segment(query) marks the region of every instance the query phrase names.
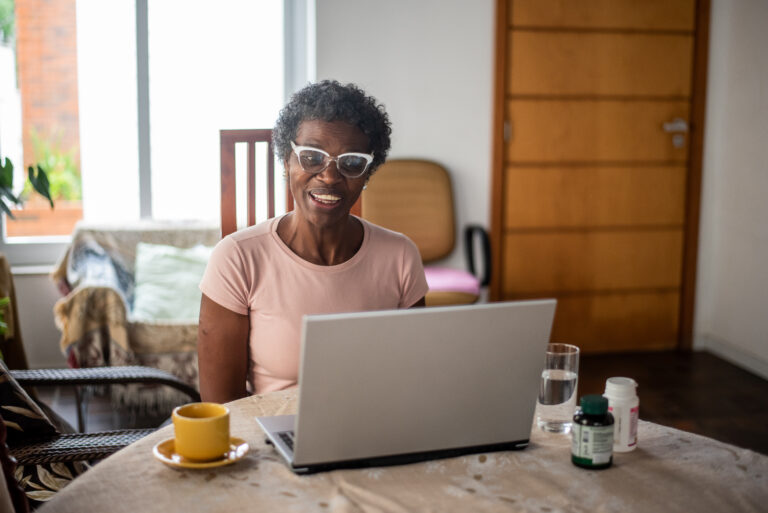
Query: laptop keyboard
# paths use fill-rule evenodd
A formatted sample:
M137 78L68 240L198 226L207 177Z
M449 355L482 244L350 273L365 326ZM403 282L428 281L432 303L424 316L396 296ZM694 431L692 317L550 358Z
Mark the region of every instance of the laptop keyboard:
M294 431L285 431L283 432L278 432L277 434L284 443L293 451L294 445Z

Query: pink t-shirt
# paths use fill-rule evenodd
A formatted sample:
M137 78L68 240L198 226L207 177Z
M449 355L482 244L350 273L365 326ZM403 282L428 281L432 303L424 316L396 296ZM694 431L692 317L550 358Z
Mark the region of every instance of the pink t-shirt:
M201 292L223 307L250 317L248 384L251 393L264 393L297 385L300 351L301 319L306 314L333 313L402 308L410 307L425 295L428 289L419 251L406 236L360 220L364 228L363 242L357 253L346 262L333 266L316 265L299 258L277 235L278 217L229 235L219 242L213 252L200 285Z

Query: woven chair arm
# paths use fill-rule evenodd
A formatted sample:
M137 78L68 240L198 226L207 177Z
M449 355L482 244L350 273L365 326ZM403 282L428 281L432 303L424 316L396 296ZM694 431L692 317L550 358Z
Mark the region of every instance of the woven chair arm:
M139 383L163 384L174 388L188 395L195 402L200 401L200 396L197 390L170 373L156 368L140 366L117 366L113 367L101 367L70 369L52 369L12 370L11 374L18 381L22 387L35 386L80 385L99 385Z
M105 458L124 447L152 433L154 429L133 429L81 434L59 434L49 439L32 441L9 448L9 452L17 461L19 465L23 465L96 460Z

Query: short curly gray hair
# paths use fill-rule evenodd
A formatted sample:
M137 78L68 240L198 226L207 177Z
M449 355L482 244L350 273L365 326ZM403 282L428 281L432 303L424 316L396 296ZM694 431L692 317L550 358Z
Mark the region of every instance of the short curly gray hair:
M359 128L369 139L369 152L373 153L374 158L369 171L371 175L385 160L390 147L391 124L383 105L377 103L376 99L367 95L364 91L354 84L343 85L334 80L324 80L307 86L293 94L278 116L272 135L276 155L283 164L289 159L292 150L290 141L294 141L301 122L309 120L320 120L328 122L343 121Z

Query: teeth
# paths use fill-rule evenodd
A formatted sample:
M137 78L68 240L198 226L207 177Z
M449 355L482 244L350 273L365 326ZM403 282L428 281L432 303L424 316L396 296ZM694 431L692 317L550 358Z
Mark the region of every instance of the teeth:
M312 197L319 201L326 203L334 203L342 199L340 196L329 194L317 194L311 193Z

